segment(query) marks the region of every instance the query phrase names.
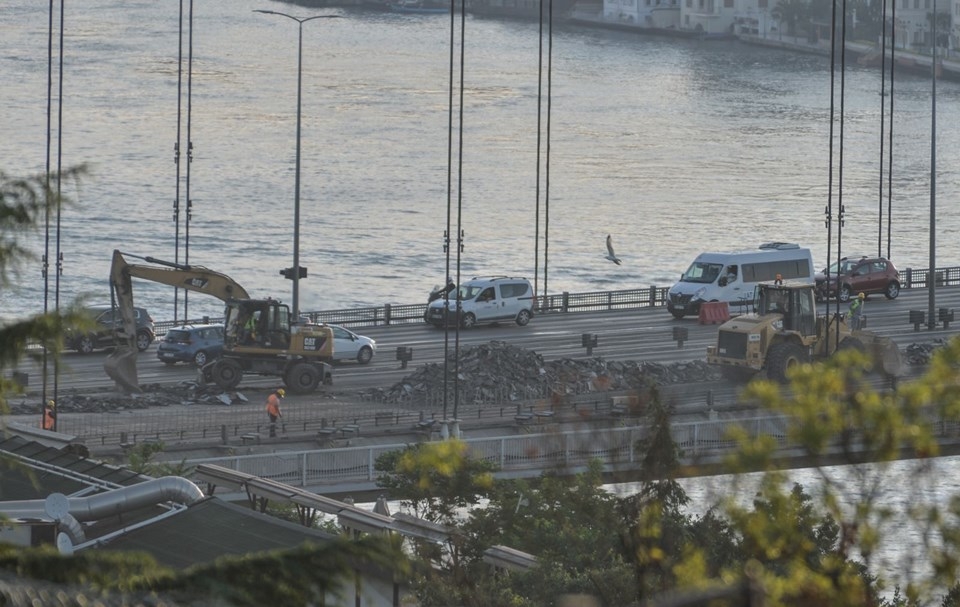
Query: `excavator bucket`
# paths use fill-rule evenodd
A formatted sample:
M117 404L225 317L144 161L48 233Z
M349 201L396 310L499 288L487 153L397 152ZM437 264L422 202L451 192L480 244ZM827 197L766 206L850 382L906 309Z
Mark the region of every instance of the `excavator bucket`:
M874 342L873 347L875 360L879 362L882 369L887 375L895 377L901 374L903 365L900 350L896 343L891 339L882 337L878 337Z
M105 358L104 368L108 376L116 382L118 388L129 393L138 393L142 392L138 382L137 365L138 350L134 347L124 345L118 347Z

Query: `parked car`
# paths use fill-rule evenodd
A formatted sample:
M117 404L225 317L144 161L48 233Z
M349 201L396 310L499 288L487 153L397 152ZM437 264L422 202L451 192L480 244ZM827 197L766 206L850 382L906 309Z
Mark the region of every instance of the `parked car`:
M123 326L119 310L107 305L86 306L85 311L92 317L96 324L96 328L92 332L80 333L73 331L68 331L65 337L65 342L68 347L84 354L90 353L97 349L114 346L123 338ZM137 306L134 310L137 328L136 339L136 345L139 351L144 351L151 345L155 338L154 321L146 309Z
M899 294L901 286L899 272L892 262L882 257L846 257L832 264L826 269L816 275L817 296L821 301L835 296L842 302L847 302L859 293L870 294L882 294L888 299L895 299Z
M198 367L202 367L222 355L224 338L224 329L222 325L184 325L169 330L157 346L157 358L166 364L170 365L180 362L191 362Z
M327 325L332 329L334 337L334 360L339 361L355 360L361 364L366 364L371 361L376 351L376 342L371 338L357 334L343 327L336 325Z

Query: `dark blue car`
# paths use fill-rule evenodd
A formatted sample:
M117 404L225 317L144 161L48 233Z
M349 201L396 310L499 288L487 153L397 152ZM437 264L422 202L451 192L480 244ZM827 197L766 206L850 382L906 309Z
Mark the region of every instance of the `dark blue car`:
M157 350L158 359L167 364L174 364L178 362L191 362L197 366L201 367L220 356L223 350L224 330L223 325L185 325L177 328L170 329L159 343Z

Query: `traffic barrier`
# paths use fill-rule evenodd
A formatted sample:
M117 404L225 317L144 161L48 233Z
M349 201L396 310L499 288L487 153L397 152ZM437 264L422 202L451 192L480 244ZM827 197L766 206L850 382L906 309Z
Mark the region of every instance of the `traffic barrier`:
M730 314L728 302L706 302L701 304L699 314L699 324L710 324L723 323L730 319Z

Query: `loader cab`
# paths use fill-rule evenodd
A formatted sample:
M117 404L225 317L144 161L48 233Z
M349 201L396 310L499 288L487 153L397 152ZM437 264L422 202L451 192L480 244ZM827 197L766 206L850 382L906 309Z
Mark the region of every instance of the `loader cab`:
M788 284L762 283L756 287L755 308L758 314L762 316L774 314L782 315L782 330L796 332L803 336L816 335L816 323L815 292L813 285L805 284Z
M285 349L289 347L290 333L290 314L288 306L272 299L265 300L233 300L227 303L225 314L226 322L225 345L228 349L236 346L275 349Z

